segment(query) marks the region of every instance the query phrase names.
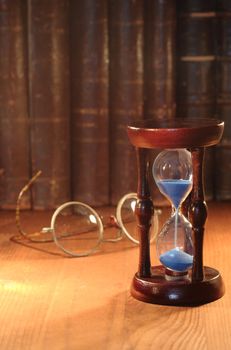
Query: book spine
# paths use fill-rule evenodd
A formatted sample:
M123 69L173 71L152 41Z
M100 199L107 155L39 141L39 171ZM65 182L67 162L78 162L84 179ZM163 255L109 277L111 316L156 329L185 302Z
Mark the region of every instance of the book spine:
M178 2L177 41L178 45L177 66L178 70L177 83L177 117L196 117L200 118L204 116L208 117L214 114L216 102L216 91L215 87L216 79L215 69L216 51L216 16L215 7L213 7L213 1L203 1L211 4L210 8L204 11L202 0L202 8L193 6L193 12L190 6L186 7L186 4L190 5L191 1Z
M112 1L109 1L109 43L110 65L110 87L109 92L110 104L109 106L110 114L110 195L112 204L116 204L123 195L129 192L136 192L137 182L137 168L134 147L129 143L126 132L126 125L130 123L135 119L142 118L143 112L143 3L140 1L124 0Z
M72 93L71 100L71 118L72 146L72 187L73 199L85 202L92 206L106 205L109 201L109 166L108 111L108 32L107 5L107 1L92 0L78 1L73 0L71 3L71 89Z
M33 208L38 209L54 208L66 201L70 199L70 118L69 65L69 11L68 2L65 0L58 1L54 0L47 1L29 0L28 5L29 55L29 72L30 82L29 86L30 100L31 149L32 165L32 172L34 173L38 170L42 170L42 174L34 186L33 197Z
M175 73L175 59L176 55L175 48L176 24L176 2L164 0L148 0L144 2L144 119L169 120L175 118L176 108L176 101L175 96L176 92ZM167 201L165 197L160 193L152 177L150 183L155 205L166 205ZM150 161L152 164L160 150L152 150L150 153Z
M0 167L3 168L3 174L1 174L0 181L1 192L0 197L0 204L2 208L7 209L15 208L18 194L21 189L27 182L30 176L29 153L29 134L28 109L27 61L26 10L25 2L21 0L4 1L0 0L0 46L1 50L0 67L0 78L1 82L0 87ZM30 208L30 197L28 193L23 199L21 204L22 208Z
M221 200L231 200L231 178L230 174L231 170L231 100L231 24L231 6L230 2L222 0L223 1L218 1L217 8L218 23L217 30L217 36L218 40L217 49L217 114L219 118L225 122L224 134L221 143L216 148L216 163L215 167L216 175L216 199Z
M187 0L177 2L177 68L177 102L176 117L194 117L199 119L203 117L213 117L216 113L216 11L215 0L196 1ZM210 172L214 162L214 149L206 149L205 162L205 184L206 200L213 199L214 172Z
M176 107L175 94L175 56L176 14L176 5L175 1L159 0L148 0L144 2L144 69L144 115L145 119L151 118L164 120L175 118Z

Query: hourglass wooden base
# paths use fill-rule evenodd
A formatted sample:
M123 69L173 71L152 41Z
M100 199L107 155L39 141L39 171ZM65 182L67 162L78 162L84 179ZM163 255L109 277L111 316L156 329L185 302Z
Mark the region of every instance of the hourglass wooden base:
M140 238L140 247L138 271L133 280L131 291L132 295L139 300L151 303L170 305L198 305L210 302L220 298L224 293L224 285L219 272L215 269L203 266L203 246L204 228L207 216L207 207L204 199L203 178L203 165L204 151L205 147L216 145L220 141L224 127L224 122L212 119L188 119L178 118L171 121L144 120L135 123L127 128L129 138L132 144L136 147L138 168L138 183L136 213ZM193 176L193 187L190 195L184 204L184 214L192 225L194 258L192 268L187 278L177 279L166 279L165 272L165 268L162 266L151 267L149 233L153 211L153 204L149 188L149 155L148 150L153 148L172 149L184 148L189 150L192 156Z
M214 301L222 297L224 293L224 285L220 273L215 269L208 267L204 267L204 279L201 281L192 282L191 272L187 277L177 280L166 280L165 273L165 268L162 266L156 266L151 269L151 277L142 278L135 275L132 282L131 292L132 296L141 301L157 304L179 306L195 306L200 305Z

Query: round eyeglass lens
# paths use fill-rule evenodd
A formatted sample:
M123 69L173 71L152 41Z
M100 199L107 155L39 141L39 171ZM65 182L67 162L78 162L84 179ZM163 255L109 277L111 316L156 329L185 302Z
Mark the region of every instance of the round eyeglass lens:
M94 209L83 203L79 202L68 202L59 207L54 213L51 220L51 229L55 243L66 253L73 256L87 256L95 251L103 238L103 227L101 219Z
M118 223L120 226L125 235L132 241L137 244L139 244L139 238L138 233L137 226L135 223L136 221L135 210L137 199L137 194L135 193L130 193L122 197L117 206L116 212L116 216ZM150 242L154 241L157 235L158 229L158 211L154 211L154 215L152 219L152 225L150 231Z

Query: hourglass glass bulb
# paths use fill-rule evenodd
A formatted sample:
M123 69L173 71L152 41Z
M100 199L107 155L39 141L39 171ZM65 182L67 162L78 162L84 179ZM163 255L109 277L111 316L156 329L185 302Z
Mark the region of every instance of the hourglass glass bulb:
M179 212L175 211L167 222L166 222L157 238L157 252L160 262L168 269L177 272L184 272L192 267L193 259L193 254L192 231L192 227L190 223L183 215L179 210Z
M174 206L177 209L181 203L187 196L191 190L192 186L192 167L191 154L185 149L174 149L172 150L166 150L160 153L155 160L153 167L153 175L156 183L161 193L165 195Z
M181 204L188 195L192 188L192 167L191 154L185 149L175 149L171 150L165 150L158 155L153 165L153 175L160 192L166 196L171 203L174 209L170 218L165 224L160 233L157 240L157 253L161 263L169 270L182 273L185 272L192 267L193 259L193 248L191 235L192 227L188 220L183 215L180 211Z

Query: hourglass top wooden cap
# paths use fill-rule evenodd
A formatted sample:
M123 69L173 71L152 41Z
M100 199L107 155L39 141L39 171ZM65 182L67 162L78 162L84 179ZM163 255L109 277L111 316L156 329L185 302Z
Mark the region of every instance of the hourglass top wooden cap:
M131 142L135 147L146 148L184 148L205 147L212 146L218 143L222 137L224 126L224 122L216 119L202 118L204 119L181 118L177 118L173 120L162 121L150 119L137 121L127 127L128 136Z

